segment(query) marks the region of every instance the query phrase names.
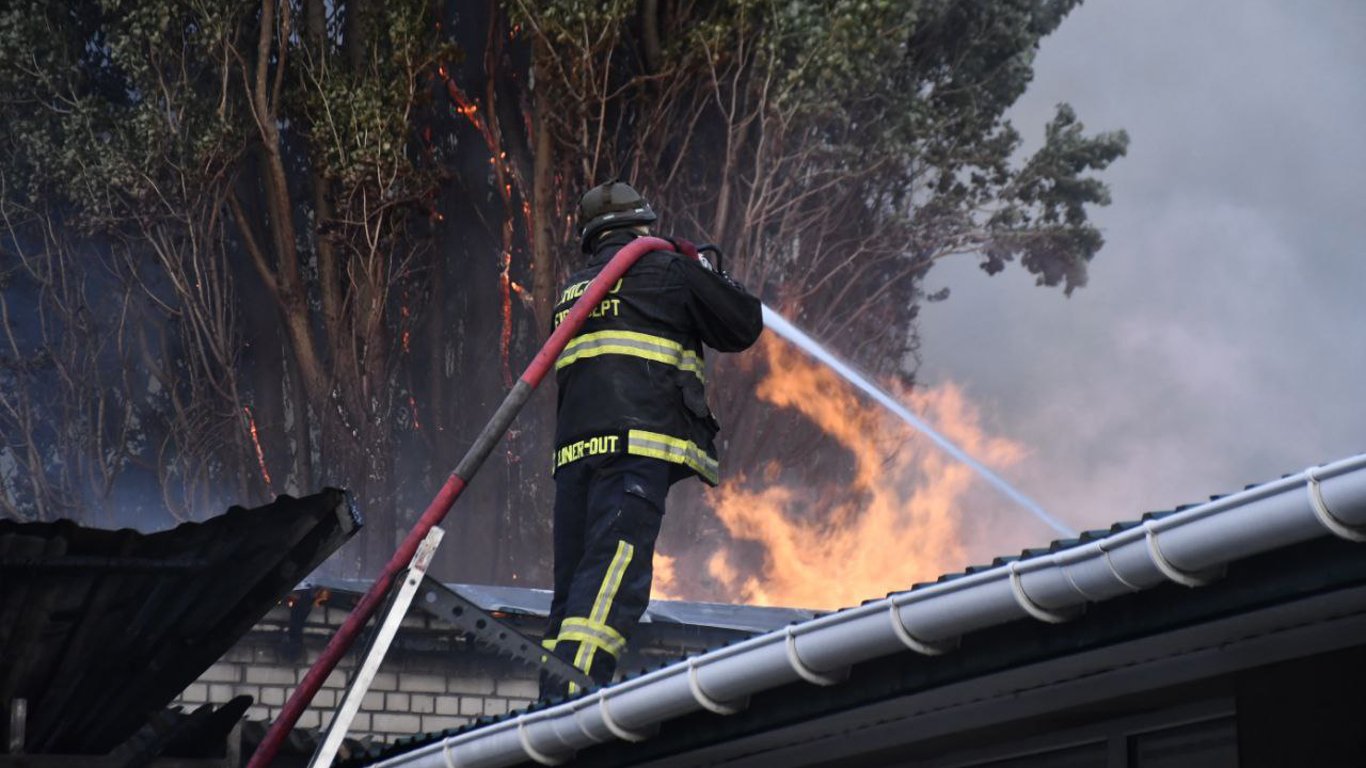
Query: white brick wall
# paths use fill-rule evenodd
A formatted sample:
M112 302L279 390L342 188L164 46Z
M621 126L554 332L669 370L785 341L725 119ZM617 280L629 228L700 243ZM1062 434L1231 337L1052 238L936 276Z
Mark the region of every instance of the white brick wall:
M435 697L431 695L419 694L402 694L410 697L410 703L408 710L416 714L435 714Z
M402 674L399 679L399 690L414 692L424 692L443 693L447 692L447 683L446 678L436 675L414 674Z
M435 708L435 713L439 715L456 715L460 714L460 697L455 695L434 696Z
M296 681L296 673L293 668L283 667L270 667L254 665L245 668L245 682L250 683L280 685L293 685Z
M434 715L423 715L421 718L421 728L423 733L428 733L442 731L448 729L458 728L469 723L470 718Z
M498 716L530 704L538 694L532 669L465 650L463 643L450 643L451 631L425 619L420 622L408 621L376 676L348 733L354 738L372 737L382 741L461 727L482 716ZM183 692L177 703L190 707L209 702L222 705L237 695L249 695L255 699L246 716L254 720L275 720L286 701L330 637L333 627L324 626L324 619L339 624L347 612L330 608L313 610L303 637L304 646L296 661L283 657L283 628L289 624L287 611L273 610L264 621ZM344 696L349 674L357 662L359 648L347 656L327 678L298 723L301 728L323 728ZM428 644L414 641L410 647L433 650L408 650L401 646L405 633L420 635ZM441 637L452 647L438 648Z
M501 678L496 681L495 689L498 696L506 698L514 698L533 699L538 696L538 681L530 679Z
M447 677L447 691L458 693L481 694L490 694L494 693L495 681L490 677Z

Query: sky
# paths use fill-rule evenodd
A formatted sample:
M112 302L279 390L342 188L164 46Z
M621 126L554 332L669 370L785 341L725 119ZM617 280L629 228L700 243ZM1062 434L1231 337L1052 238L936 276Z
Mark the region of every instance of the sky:
M1366 141L1366 4L1357 0L1315 0L1303 3L1263 0L1088 0L1040 45L1033 84L1008 117L1035 148L1057 103L1070 102L1090 132L1124 128L1130 135L1129 153L1103 173L1114 202L1091 213L1108 242L1091 265L1089 285L1066 299L1060 290L1041 287L1018 265L995 277L986 276L971 258L939 265L927 278L926 289L951 288L949 300L922 308L921 384L954 382L976 402L990 431L1029 447L1028 457L1005 473L1022 491L1077 528L1093 527L1221 494L1366 450ZM1035 542L1054 537L1044 526L1032 526Z

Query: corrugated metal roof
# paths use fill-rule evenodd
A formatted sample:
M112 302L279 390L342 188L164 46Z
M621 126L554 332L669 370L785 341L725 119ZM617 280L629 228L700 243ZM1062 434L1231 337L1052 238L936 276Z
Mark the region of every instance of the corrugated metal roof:
M68 520L46 523L0 522L0 722L8 722L12 700L27 699L26 752L40 754L103 754L118 746L213 663L305 575L322 562L359 529L361 521L342 490L329 489L306 498L279 497L272 503L251 510L235 506L220 516L157 533L86 528Z

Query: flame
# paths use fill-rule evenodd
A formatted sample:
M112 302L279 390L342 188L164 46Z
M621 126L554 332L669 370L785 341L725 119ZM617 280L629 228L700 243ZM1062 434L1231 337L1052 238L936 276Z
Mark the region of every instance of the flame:
M411 321L412 315L410 308L405 302L400 305L400 323L402 327L400 334L400 348L403 353L407 354L411 352L411 330L408 326ZM407 301L406 290L403 301Z
M244 406L243 410L246 417L250 436L253 443L261 474L269 494L273 495L272 482L270 474L268 470L255 419L249 406Z
M510 348L512 337L512 313L510 268L511 262L511 253L505 250L500 266L499 284L501 307L502 326L500 333L500 348L503 376L505 387L510 388L514 385L510 358ZM509 223L506 227L511 228Z
M677 558L668 555L656 550L652 559L653 573L653 582L650 596L652 600L679 600L686 599L678 583L676 568Z
M464 117L482 133L487 133L487 127L478 114L478 106L454 81L445 71L444 67L440 70L442 78L446 80L447 91L453 102L455 102L454 111Z
M414 396L410 394L408 398L412 416L412 421L414 429L421 430L422 428L419 418L417 403Z
M738 477L710 493L708 499L730 538L718 547L709 543L697 570L706 574L686 585L675 583L675 562L656 559L656 568L670 576L662 585L672 595L683 594L753 604L830 608L851 605L963 567L965 560L964 501L976 482L970 469L946 456L928 440L873 403L866 401L835 373L766 335L761 346L770 370L756 391L760 398L779 407L797 409L848 452L851 461L831 461L826 464L845 475L823 483L806 478L794 480L775 463L761 469L761 477ZM956 386L911 390L893 386L890 391L968 451L990 465L1002 467L1017 463L1026 451L1016 443L983 433L978 411ZM752 562L756 543L763 556Z

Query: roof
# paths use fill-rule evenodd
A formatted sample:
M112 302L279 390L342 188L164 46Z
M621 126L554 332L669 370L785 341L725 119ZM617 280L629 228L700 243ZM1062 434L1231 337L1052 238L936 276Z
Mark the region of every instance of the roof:
M816 611L802 609L669 600L652 600L640 620L633 646L665 650L699 649L740 640L796 622L806 621L818 615ZM548 617L552 594L549 590L530 588L465 584L446 584L452 589L484 610L503 614L514 623L536 633L541 631L544 620ZM370 581L319 576L309 578L300 587L328 589L332 601L354 599L369 589Z
M35 523L0 519L0 660L0 722L9 722L11 701L27 700L26 752L41 754L103 754L120 745L211 665L306 575L358 530L362 522L342 491L331 489L304 498L279 497L272 503L252 509L234 507L214 518L155 533L87 528L69 520Z
M568 701L536 705L498 719L439 734L426 734L391 747L371 764L386 766L515 765L530 761L548 764L577 756L576 764L693 764L713 761L728 748L762 753L763 733L868 711L868 728L885 721L904 731L904 725L874 704L932 695L1051 660L1075 669L1096 654L1113 656L1126 641L1271 611L1281 606L1347 589L1366 611L1366 559L1355 542L1366 540L1366 456L1357 456L1198 504L1158 513L945 576L941 579L651 671ZM788 750L780 764L805 764L813 753ZM964 700L981 700L980 690Z

